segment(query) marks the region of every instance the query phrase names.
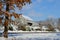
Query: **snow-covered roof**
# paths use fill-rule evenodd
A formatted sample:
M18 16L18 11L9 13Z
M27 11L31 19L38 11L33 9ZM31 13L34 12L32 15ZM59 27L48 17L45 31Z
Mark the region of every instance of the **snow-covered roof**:
M34 20L29 17L24 15L22 15L25 19L30 20Z

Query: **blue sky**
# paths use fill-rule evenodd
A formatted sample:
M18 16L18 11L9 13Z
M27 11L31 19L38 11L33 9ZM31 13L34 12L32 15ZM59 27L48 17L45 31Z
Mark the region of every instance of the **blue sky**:
M60 18L60 0L32 0L32 2L29 6L28 3L25 7L24 5L21 11L20 9L19 12L17 8L16 12L18 13L22 13L24 15L28 16L34 20L34 21L45 20L45 19L53 17L54 18Z

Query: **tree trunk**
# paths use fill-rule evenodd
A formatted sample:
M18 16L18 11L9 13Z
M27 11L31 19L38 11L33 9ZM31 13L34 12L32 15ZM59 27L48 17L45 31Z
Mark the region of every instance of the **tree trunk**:
M3 33L5 38L8 38L8 27L9 29L8 25L9 20L8 22L9 19L8 16L5 16L4 28L4 32ZM6 7L6 11L10 12L9 11L9 4L7 2Z

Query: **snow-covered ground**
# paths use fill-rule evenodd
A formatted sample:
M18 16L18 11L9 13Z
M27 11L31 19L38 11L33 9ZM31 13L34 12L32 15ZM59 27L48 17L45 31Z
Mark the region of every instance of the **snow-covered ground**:
M4 38L5 37L0 37L0 40L60 40L60 34L59 30L55 29L57 30L57 33L52 32L54 33L46 31L16 31L18 30L14 31L9 31L8 37L9 35L8 39ZM32 19L28 17L23 15L24 18L27 19L32 20ZM1 34L3 32L1 31L0 31ZM15 28L14 27L14 29L15 29Z
M40 33L42 32L36 33L27 33L27 31L24 35L24 33L20 34L17 36L11 36L7 38L9 39L6 39L2 37L0 37L0 40L60 40L60 33L44 33L46 32L42 33L44 32Z

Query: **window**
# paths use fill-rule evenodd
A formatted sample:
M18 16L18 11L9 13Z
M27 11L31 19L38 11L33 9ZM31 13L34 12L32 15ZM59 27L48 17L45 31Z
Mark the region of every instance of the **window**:
M32 23L28 23L30 22L26 23L30 26L32 26Z

